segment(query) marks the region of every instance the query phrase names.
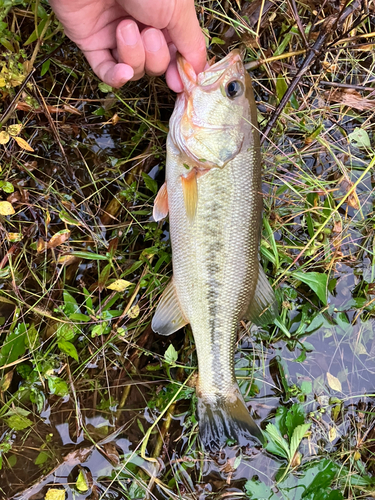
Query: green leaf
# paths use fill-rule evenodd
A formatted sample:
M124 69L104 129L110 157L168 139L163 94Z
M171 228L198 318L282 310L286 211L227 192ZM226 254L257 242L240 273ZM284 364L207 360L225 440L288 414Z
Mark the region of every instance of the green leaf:
M48 71L50 67L51 59L47 59L43 64L41 69L40 76L44 76Z
M303 381L301 384L301 390L303 394L307 395L312 393L312 382L308 381Z
M308 285L316 294L324 305L327 305L327 287L328 275L326 274L315 272L307 272L295 271L292 273L292 277Z
M290 460L290 453L289 446L286 440L284 439L275 425L271 423L269 423L266 428L266 434L269 439L269 441L266 446L267 451L268 451L284 458Z
M367 132L363 129L356 127L353 132L348 135L348 138L351 144L358 148L362 148L371 149L371 144L369 136Z
M327 496L324 498L322 494L326 491L328 493L327 489L328 489L338 473L339 469L337 465L333 462L327 459L323 459L308 470L308 474L306 474L306 478L311 477L311 481L309 485L301 495L301 499L312 500L332 500Z
M67 341L63 340L63 341L58 342L58 346L62 352L66 353L68 355L74 359L78 362L78 354L75 346L71 343Z
M103 82L100 82L98 86L100 91L104 93L109 93L113 91L112 87Z
M4 366L17 360L22 357L26 350L25 344L26 340L26 333L28 325L21 323L10 333L7 336L0 351L0 367Z
M291 438L296 427L297 427L305 422L305 414L303 410L302 406L295 402L289 410L286 415L285 422L288 432L289 440Z
M88 491L89 487L87 483L86 476L86 475L82 469L81 469L78 476L76 483L76 487L78 491L83 492L84 492Z
M39 36L40 36L45 26L47 21L48 21L48 17L43 19L42 20L39 24L36 30L33 31L33 32L26 41L27 42L24 42L23 46L26 46L36 41Z
M11 428L17 431L23 430L33 425L33 422L28 418L18 413L19 414L14 414L7 419L6 420L7 425Z
M169 364L174 365L178 358L178 354L177 352L172 344L170 344L164 355L165 361Z
M158 186L157 182L144 172L142 172L142 176L146 187L154 194L156 194L158 190Z
M91 320L90 316L80 313L74 313L70 315L69 314L69 319L73 321L90 322Z
M271 488L260 481L252 479L247 481L245 485L246 493L250 499L259 500L277 500L279 497L273 492L272 492Z
M74 218L67 212L64 210L63 210L59 212L59 217L61 221L66 222L66 223L71 225L80 226L81 224L81 222Z
M311 425L312 424L308 423L307 424L303 424L296 427L293 432L290 443L290 457L293 458L295 454L298 449L299 445L308 429L309 429Z
M63 294L64 306L64 312L69 315L70 314L74 313L79 312L79 307L75 298L68 292L64 290Z
M12 184L10 182L4 181L0 181L0 187L4 192L8 193L12 193L14 192L14 188Z
M225 45L225 41L217 37L212 37L211 40L211 44L214 44Z
M48 453L44 451L41 451L38 455L34 462L35 465L42 465L47 462L50 457Z
M62 340L68 341L74 338L77 332L77 327L73 324L62 324L58 326L56 333L56 334L58 341L64 341Z
M84 251L76 251L69 254L76 257L92 260L103 260L108 261L108 257L103 255L100 255L95 253Z
M62 379L59 377L53 376L49 376L48 379L48 386L51 394L62 397L66 396L69 392L68 386L66 382Z

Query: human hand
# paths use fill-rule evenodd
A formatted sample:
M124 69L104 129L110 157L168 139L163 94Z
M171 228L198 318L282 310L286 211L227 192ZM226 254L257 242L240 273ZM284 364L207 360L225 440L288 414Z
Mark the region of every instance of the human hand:
M167 85L176 92L182 91L183 87L177 70L175 54L178 50L191 65L197 73L203 71L206 61L206 52L205 41L196 16L193 0L50 0L51 6L64 27L66 35L78 45L85 55L92 68L99 78L109 85L118 88L130 80L138 80L146 73L150 75L160 75L166 72Z

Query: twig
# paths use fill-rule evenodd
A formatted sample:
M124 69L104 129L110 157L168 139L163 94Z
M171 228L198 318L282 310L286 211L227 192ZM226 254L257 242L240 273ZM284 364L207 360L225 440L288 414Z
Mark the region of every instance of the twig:
M325 44L327 39L334 30L345 21L348 16L361 5L361 0L354 0L350 5L346 7L337 15L329 16L324 22L320 33L316 41L311 49L284 95L269 121L265 129L262 133L261 144L266 140L270 132L274 126L302 77L308 70L312 63L320 54L322 49Z

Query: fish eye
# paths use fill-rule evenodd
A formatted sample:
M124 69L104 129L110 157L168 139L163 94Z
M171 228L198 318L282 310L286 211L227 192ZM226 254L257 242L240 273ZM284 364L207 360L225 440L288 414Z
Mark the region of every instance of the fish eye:
M244 90L242 82L237 80L233 80L229 82L228 82L226 86L226 94L228 97L232 99L241 95L242 95Z

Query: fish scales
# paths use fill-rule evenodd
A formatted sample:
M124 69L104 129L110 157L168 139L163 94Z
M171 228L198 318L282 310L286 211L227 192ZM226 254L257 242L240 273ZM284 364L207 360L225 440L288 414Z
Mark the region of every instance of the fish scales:
M154 217L158 221L169 212L170 232L172 247L173 279L159 304L152 323L153 330L167 335L190 322L195 342L198 360L198 376L197 389L200 432L204 446L209 449L222 447L229 438L245 444L253 440L253 436L262 441L262 433L248 412L237 384L234 369L234 354L239 320L248 317L255 317L274 300L273 292L259 264L259 238L262 206L260 150L256 119L256 110L250 78L245 71L238 51L233 51L226 58L199 75L195 75L189 64L180 58L178 66L186 90L178 98L170 124L170 132L167 143L166 183L155 200Z

